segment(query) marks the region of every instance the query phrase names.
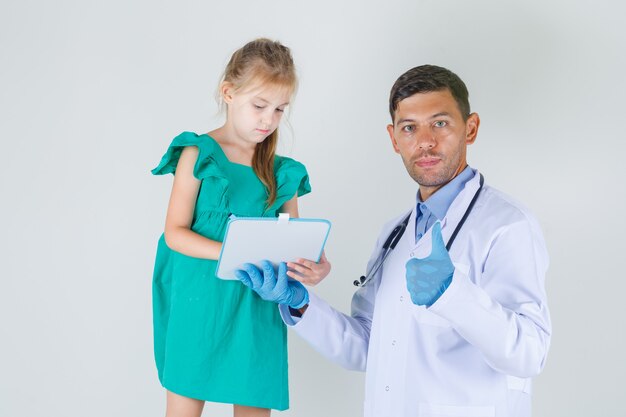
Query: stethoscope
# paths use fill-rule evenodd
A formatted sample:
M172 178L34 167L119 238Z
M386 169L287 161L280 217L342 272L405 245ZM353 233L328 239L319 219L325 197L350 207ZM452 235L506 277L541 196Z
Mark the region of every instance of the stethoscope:
M391 232L382 246L381 251L376 262L375 263L366 274L353 282L354 286L363 286L370 282L382 266L388 256L394 249L406 230L412 211L410 212ZM456 227L446 245L446 248L449 253L451 247L467 218L471 212L476 201L483 187L484 182L484 178L482 174L479 174L480 176L479 186L465 212Z

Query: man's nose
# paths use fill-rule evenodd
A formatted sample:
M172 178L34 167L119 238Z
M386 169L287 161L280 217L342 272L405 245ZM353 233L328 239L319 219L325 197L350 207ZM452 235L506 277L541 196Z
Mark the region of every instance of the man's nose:
M420 149L431 149L436 146L436 140L434 132L429 128L423 127L416 132L416 138L417 144Z

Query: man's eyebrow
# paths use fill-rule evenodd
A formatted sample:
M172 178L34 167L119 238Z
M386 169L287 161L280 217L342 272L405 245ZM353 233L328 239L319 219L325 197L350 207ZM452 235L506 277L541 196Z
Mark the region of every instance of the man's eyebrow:
M429 116L429 119L434 119L440 117L452 117L450 113L448 112L440 112ZM409 118L405 118L401 119L396 122L397 124L408 123L415 123L415 119Z
M447 112L440 112L435 114L430 117L431 119L434 118L445 116L450 118L451 114Z

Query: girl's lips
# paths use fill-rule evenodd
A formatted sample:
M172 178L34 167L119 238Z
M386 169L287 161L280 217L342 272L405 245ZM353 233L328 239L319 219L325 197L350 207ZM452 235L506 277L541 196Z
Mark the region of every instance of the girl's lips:
M256 129L259 133L264 134L268 134L270 131L269 130L257 129Z

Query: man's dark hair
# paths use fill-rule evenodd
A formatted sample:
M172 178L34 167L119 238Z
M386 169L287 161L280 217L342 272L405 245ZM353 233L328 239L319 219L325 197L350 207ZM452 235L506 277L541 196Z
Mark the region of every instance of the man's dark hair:
M423 65L410 69L399 77L394 84L390 92L389 105L390 114L393 122L399 102L406 98L418 93L424 93L445 90L449 90L457 104L464 120L467 120L470 113L470 107L468 98L469 94L466 86L462 80L455 74L451 71L445 68L432 65Z

